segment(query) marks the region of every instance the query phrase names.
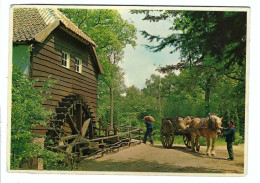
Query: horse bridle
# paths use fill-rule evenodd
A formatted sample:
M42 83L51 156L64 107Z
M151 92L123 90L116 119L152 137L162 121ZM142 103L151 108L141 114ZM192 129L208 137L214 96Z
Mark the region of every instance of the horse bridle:
M216 132L220 129L222 129L216 125L218 124L216 119L214 122L214 125L212 125L213 121L213 120L210 119L210 116L209 119L211 122L211 126L212 130ZM214 128L212 127L214 126Z

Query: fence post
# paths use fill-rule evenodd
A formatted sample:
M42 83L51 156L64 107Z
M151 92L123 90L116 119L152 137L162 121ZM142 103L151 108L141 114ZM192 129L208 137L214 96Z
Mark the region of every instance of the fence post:
M106 137L110 136L109 135L110 130L110 126L108 124L106 127Z
M114 128L114 135L118 135L119 128L118 125L115 125ZM119 141L119 136L115 137L117 138L117 141Z
M104 122L100 117L98 121L99 125L99 136L100 138L101 134L102 125Z
M138 130L139 140L141 144L141 129Z

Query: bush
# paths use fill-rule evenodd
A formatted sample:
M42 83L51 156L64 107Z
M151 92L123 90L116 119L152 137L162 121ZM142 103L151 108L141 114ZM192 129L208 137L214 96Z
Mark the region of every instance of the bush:
M234 145L236 145L244 143L244 140L242 136L240 136L239 132L236 132L235 135L235 140Z
M50 119L53 114L52 111L46 109L42 104L45 100L42 96L43 93L47 93L47 88L51 87L55 83L52 81L46 82L41 90L39 89L35 89L34 85L37 81L31 81L29 77L21 72L19 67L14 64L12 75L12 97L11 120L11 169L18 169L22 167L30 158L35 158L39 157L43 158L45 167L47 169L60 169L61 163L65 155L52 152L42 148L39 146L32 143L33 138L37 136L31 130L37 125L46 126L46 120Z
M207 145L207 141L206 138L202 137L199 139L199 142L200 146L206 146Z

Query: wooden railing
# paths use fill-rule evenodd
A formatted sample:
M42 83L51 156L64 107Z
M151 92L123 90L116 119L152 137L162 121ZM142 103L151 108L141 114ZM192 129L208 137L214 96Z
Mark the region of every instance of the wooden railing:
M99 128L99 137L91 139L82 138L78 135L73 135L67 136L62 138L64 144L59 146L53 147L49 147L52 149L63 153L69 155L73 159L77 161L94 156L95 155L100 154L101 156L105 153L112 151L116 149L119 151L120 147L128 147L132 144L140 144L142 140L142 134L143 129L135 127L121 125L112 127L108 125L102 128ZM68 154L68 148L73 149L78 149L78 150ZM89 151L90 153L85 153Z

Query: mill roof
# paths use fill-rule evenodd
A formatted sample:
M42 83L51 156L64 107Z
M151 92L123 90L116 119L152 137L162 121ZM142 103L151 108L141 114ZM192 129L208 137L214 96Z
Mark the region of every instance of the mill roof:
M96 58L100 73L103 73L103 70L99 61L94 47L98 47L93 40L92 40L81 30L56 8L13 8L13 42L23 42L30 41L43 42L54 29L60 25L62 25L75 37L85 44L87 45L91 45L93 51Z
M13 40L14 42L21 41L28 41L32 40L36 38L37 40L37 35L41 34L49 28L56 28L54 25L61 23L62 24L67 28L86 41L90 43L94 46L96 46L96 45L93 40L92 40L81 30L74 24L56 8L14 8L13 19Z

